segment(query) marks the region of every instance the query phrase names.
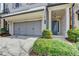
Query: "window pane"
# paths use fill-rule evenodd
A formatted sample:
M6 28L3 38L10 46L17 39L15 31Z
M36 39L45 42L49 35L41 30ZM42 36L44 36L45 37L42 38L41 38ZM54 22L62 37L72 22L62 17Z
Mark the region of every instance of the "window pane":
M19 7L19 3L16 3L15 6L17 9Z

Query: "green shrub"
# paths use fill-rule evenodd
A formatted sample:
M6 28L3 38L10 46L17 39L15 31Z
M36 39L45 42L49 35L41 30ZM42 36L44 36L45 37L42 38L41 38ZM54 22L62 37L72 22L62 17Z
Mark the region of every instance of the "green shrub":
M10 34L9 34L7 29L5 28L1 28L0 31L0 36L10 36Z
M79 42L76 42L75 45L78 50L79 50Z
M70 29L72 30L68 30L67 35L68 33L68 40L76 42L79 41L79 39L77 39L79 36L79 29L73 29L75 30Z
M0 33L4 33L8 32L5 28L1 28L0 31Z
M35 55L44 56L72 56L79 55L78 49L74 46L69 44L70 43L65 42L65 41L53 39L54 40L50 39L49 40L47 39L43 39L45 38L42 39L38 39L33 46L31 53L31 54L34 53Z
M48 38L48 39L52 38L52 32L48 30L44 30L42 33L42 38Z

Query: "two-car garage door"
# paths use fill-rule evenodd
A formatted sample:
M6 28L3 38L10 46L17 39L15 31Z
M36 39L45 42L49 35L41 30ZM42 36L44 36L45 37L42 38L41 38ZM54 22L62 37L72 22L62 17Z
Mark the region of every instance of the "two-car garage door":
M14 23L14 34L17 35L41 35L41 21L26 21L28 22L24 22Z

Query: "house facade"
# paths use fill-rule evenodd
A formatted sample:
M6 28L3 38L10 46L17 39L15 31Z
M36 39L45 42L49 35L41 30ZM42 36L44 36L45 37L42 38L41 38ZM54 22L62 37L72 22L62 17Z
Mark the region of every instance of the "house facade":
M2 23L0 23L1 27L0 25L1 28L5 27L5 21L7 22L7 26L10 34L13 35L24 35L37 36L42 35L42 31L47 28L54 34L52 35L58 35L67 37L65 36L67 36L67 32L72 26L72 4L62 3L7 3L3 4L3 11L5 12L1 13L1 18L0 22ZM78 6L79 8L78 4L75 4L74 9L74 28L78 28L79 26L79 21L78 21L79 19L78 8L79 10Z

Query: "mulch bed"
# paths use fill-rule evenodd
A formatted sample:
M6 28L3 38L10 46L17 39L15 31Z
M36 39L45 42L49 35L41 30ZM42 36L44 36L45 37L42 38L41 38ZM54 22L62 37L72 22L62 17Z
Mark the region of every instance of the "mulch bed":
M12 36L8 33L2 33L4 34L0 34L1 37Z
M72 43L76 43L74 41L70 40L68 39L70 38L65 38L66 40Z
M29 54L31 56L37 56L39 55L32 50Z

